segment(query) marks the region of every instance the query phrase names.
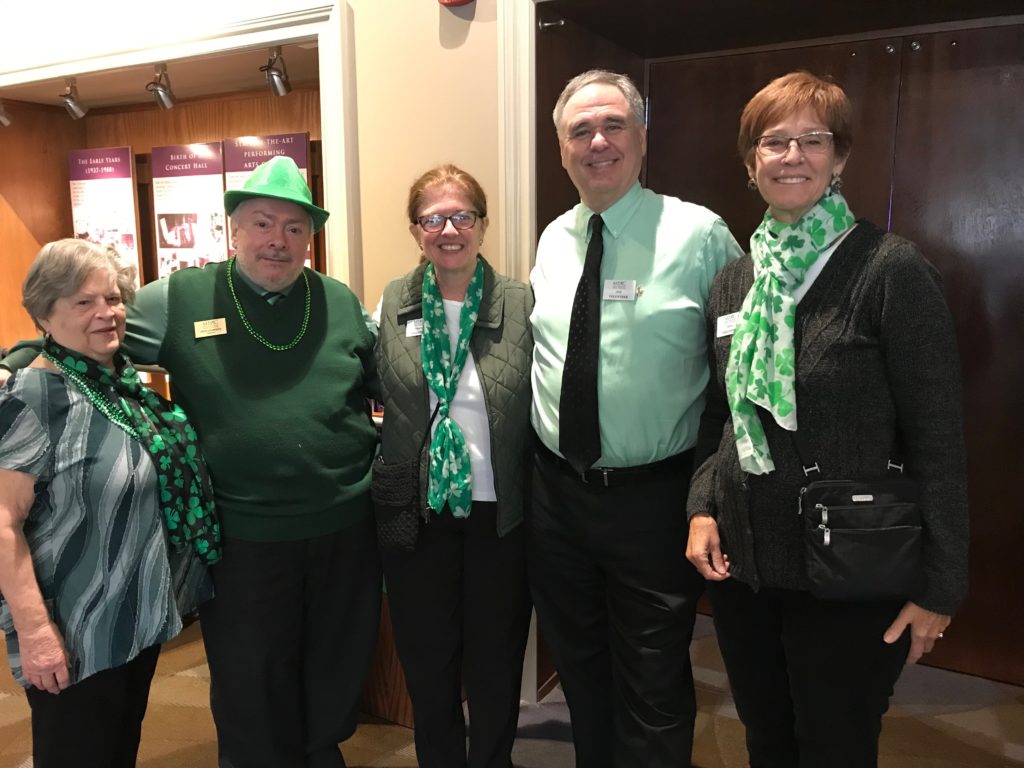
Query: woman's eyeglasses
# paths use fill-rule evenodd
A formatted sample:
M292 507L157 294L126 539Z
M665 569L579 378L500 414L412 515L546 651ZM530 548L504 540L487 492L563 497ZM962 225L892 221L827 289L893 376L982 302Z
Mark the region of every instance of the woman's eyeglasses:
M450 215L434 214L418 217L417 221L424 232L433 233L442 231L449 220L455 229L461 231L472 229L479 218L479 214L474 211L460 211Z
M785 154L793 141L797 142L799 150L805 154L821 154L827 152L833 143L833 132L821 131L813 131L793 137L774 135L764 135L754 139L754 145L759 153L763 156L779 156Z

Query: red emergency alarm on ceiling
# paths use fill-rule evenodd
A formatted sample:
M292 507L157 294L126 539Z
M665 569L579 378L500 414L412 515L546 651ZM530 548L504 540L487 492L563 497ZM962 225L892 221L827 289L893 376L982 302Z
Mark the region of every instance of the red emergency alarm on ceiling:
M466 5L474 1L472 0L437 0L441 5L450 7Z

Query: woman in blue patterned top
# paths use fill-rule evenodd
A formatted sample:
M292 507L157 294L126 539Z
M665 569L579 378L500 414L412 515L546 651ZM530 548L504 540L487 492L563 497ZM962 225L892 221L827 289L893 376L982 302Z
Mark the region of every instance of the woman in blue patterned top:
M0 392L0 622L14 678L25 687L31 711L35 768L81 764L85 755L94 766L134 766L151 681L161 643L180 633L183 617L213 594L206 567L219 558L219 533L209 480L194 430L182 411L143 386L130 362L119 351L125 330L125 303L134 297L134 268L120 267L116 253L81 240L63 240L45 245L31 267L23 288L23 304L44 335L45 368L18 371Z

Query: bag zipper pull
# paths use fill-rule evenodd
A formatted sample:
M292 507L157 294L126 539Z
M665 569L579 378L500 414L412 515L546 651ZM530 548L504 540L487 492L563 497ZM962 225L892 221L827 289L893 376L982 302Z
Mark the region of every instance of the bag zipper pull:
M819 503L814 506L820 513L821 517L821 521L818 527L823 533L823 540L824 546L830 546L830 530L828 527L828 507L820 503Z
M798 499L797 512L798 516L802 516L803 512L802 507L802 499L807 490L807 486L800 488L798 495Z

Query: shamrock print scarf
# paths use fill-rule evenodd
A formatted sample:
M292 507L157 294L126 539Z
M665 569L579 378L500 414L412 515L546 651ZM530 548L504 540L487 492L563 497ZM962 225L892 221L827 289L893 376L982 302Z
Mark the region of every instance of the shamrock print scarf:
M183 410L144 386L127 357L118 352L114 357L115 369L120 370L119 375L89 358L58 344L47 335L42 354L74 384L97 410L145 447L156 468L159 487L159 503L170 542L179 552L190 544L203 562L211 566L220 559L220 526L216 514L212 488L204 459L197 441L197 435Z
M428 504L434 510L440 513L446 502L455 518L469 517L472 501L470 454L461 428L448 414L455 395L459 379L468 356L470 341L477 319L483 291L483 262L478 259L474 274L467 288L465 300L460 312L459 335L453 355L447 327L445 311L433 264L428 264L424 272L422 292L422 306L423 324L421 342L422 365L426 382L439 401L438 420L429 448Z
M741 469L752 474L768 474L775 468L755 405L767 410L781 428L795 432L797 425L794 332L797 303L793 295L804 281L809 269L824 251L855 223L855 219L842 195L836 190L825 194L799 221L791 225L780 222L767 213L750 240L754 272L754 282L742 305L739 322L734 330L725 377L727 397L732 417Z

